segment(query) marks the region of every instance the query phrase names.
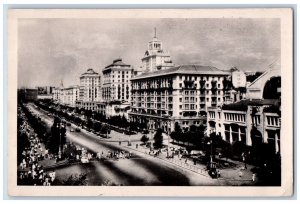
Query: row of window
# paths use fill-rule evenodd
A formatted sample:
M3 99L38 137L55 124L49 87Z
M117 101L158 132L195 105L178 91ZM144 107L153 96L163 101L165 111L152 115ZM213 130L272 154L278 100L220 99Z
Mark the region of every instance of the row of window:
M219 77L221 76L216 77L208 76L199 76L201 77L193 76L179 76L179 80L191 80L196 81L203 80L207 81L212 80L221 80L223 78L225 77Z
M273 116L266 116L267 120L267 124L268 126L272 126L277 127L281 125L280 122L281 122L279 117Z
M179 88L183 88L183 84L181 83L179 83ZM209 83L206 83L206 88L209 88L210 87ZM219 84L217 84L217 88L220 89L221 87L221 85ZM195 89L196 87L197 89L197 84L196 83L193 84ZM202 86L201 88L203 88Z
M229 121L244 122L245 122L246 118L245 114L228 113L224 113L225 120Z

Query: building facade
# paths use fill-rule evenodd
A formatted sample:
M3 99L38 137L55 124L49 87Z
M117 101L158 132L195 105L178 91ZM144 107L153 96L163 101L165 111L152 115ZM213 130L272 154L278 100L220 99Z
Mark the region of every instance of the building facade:
M227 91L230 83L226 80L230 73L219 70L215 67L195 65L184 65L154 72L145 73L133 78L131 81L132 85L131 110L129 113L129 118L131 122L147 123L149 129L153 129L162 128L165 132L169 133L174 130L174 127L176 122L186 130L192 125L206 124L208 107L216 107L222 105L226 98Z
M238 141L248 146L252 146L259 142L269 144L270 148L274 153L280 153L280 137L281 119L280 106L277 100L270 100L266 99L260 100L251 100L247 99L233 104L225 105L221 108L209 108L208 112L208 116L207 133L216 132L217 135L221 135L224 140L231 144L232 144Z
M239 101L235 103L224 105L221 107L208 109L208 118L207 129L208 133L213 132L222 136L223 139L230 143L241 142L248 146L254 146L261 143L264 143L268 145L269 149L275 153L280 153L281 120L281 78L276 70L269 69L252 83L250 89L247 91L248 99Z
M236 68L230 71L233 73L231 74L233 87L236 88L245 88L246 86L246 74L242 71Z
M145 53L143 58L142 59L142 71L145 72L150 72L160 70L167 69L171 67L175 67L171 59L170 55L167 51L163 50L163 45L161 41L156 37L156 31L155 29L155 34L153 38L148 44L148 48Z
M59 104L60 98L60 92L61 94L60 90L62 90L58 87L55 87L53 90L52 97L54 102L58 102Z
M99 74L92 69L88 69L87 71L80 76L79 98L80 99L76 101L76 107L80 108L84 108L84 109L96 111L97 109L97 103L100 102L101 98L101 78Z
M61 95L62 101L61 99L61 104L72 107L74 107L76 106L76 102L79 98L79 86L72 86L70 87L69 87L61 89Z
M98 104L98 111L105 115L108 118L117 115L125 116L128 119L128 112L130 108L130 103L129 103L131 95L131 83L130 79L134 76L134 70L131 65L124 63L121 58L117 58L119 59L113 60L113 63L104 68L102 72L103 72L102 98L102 102Z
M53 89L53 95L52 93L53 99L53 101L60 104L71 107L75 107L76 105L76 101L80 100L79 99L79 86L71 86L69 87L61 87Z
M102 98L104 102L119 101L127 101L127 103L130 99L131 88L130 81L134 74L134 72L133 68L129 65L124 63L120 57L119 59L113 60L113 63L104 68L102 72L103 72Z

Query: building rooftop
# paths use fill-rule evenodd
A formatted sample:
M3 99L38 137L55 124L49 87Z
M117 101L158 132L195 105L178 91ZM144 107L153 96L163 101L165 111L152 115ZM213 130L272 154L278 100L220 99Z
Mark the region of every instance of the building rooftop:
M229 73L221 70L215 67L210 66L196 65L181 65L179 66L178 66L162 70L151 72L147 72L137 76L138 77L133 78L133 80L138 79L147 78L165 75L178 74L188 74L215 75L229 75Z
M85 75L94 75L92 74L97 75L99 74L92 69L90 67L86 72L82 74L82 76Z
M105 69L116 66L120 66L123 67L121 66L127 67L131 66L129 64L125 64L122 60L123 59L119 58L114 60L113 59L113 63L105 67Z
M233 110L242 111L246 111L248 106L261 106L266 105L275 106L279 106L279 100L277 99L255 99L251 100L249 99L245 99L247 100L242 100L238 102L230 104L224 104L222 108L224 110Z

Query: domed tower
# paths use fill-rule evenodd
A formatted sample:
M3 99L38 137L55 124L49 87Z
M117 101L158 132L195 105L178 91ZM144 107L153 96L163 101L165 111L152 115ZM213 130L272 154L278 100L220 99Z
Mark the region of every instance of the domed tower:
M150 42L148 44L148 48L145 53L143 58L141 59L142 61L142 71L145 72L150 72L169 68L174 66L174 65L168 52L163 50L163 46L161 41L157 39L156 32L156 27L154 31L154 36Z

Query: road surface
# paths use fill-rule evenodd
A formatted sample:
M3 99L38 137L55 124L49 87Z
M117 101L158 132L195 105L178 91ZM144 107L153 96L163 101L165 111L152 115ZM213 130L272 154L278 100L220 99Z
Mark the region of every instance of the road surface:
M132 151L134 155L132 159L126 159L99 161L92 162L85 164L77 164L60 167L55 170L56 172L57 179L64 180L70 175L83 173L87 174L88 181L88 185L101 185L108 182L112 184L130 186L130 185L143 186L147 185L156 186L179 186L202 185L222 185L224 181L215 179L193 172L160 159L145 154L140 152ZM67 139L95 153L100 152L123 150L129 151L126 146L119 146L118 143L107 142L98 138L92 133L82 130L79 132L70 132L67 126ZM40 116L43 121L45 121L48 126L51 127L53 123L53 117L46 114L46 112L36 108L33 104L29 104L28 106L32 111ZM72 128L76 126L72 124Z

